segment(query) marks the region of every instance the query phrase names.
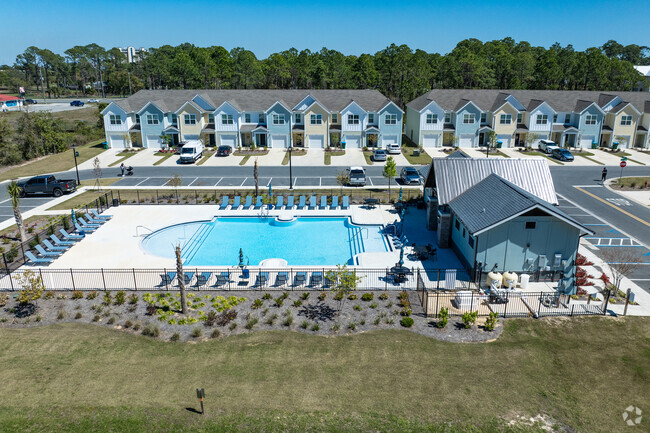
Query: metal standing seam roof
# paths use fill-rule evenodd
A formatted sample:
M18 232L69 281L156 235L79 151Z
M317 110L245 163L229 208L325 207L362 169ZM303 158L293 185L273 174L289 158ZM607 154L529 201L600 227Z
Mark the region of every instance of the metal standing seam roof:
M590 230L548 202L540 199L496 174L492 174L487 177L451 201L449 205L453 212L462 222L469 232L473 235L536 207L540 207L550 214L558 217L575 226L584 233L593 234Z
M491 174L496 174L511 182L515 185L543 200L553 204L558 204L553 182L547 162L542 158L494 158L434 158L432 162L432 168L424 186L436 188L439 205L446 205L461 194L480 182Z

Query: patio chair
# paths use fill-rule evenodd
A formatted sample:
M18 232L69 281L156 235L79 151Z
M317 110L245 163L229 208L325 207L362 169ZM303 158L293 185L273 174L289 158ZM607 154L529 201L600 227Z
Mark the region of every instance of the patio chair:
M295 274L294 281L294 286L300 286L306 284L307 273L305 272L298 272Z
M61 252L51 251L47 251L39 244L34 246L36 247L35 248L41 256L44 256L57 257L61 255Z
M220 210L224 210L228 207L229 203L229 196L224 196L223 195L221 204L219 208Z
M311 286L314 287L321 285L323 281L323 273L319 271L317 272L312 272L311 279Z
M349 196L344 196L343 195L342 204L341 208L345 210L349 209Z
M94 218L101 220L109 220L113 217L112 216L108 215L103 215L98 213L97 210L93 209L90 209L90 212L93 214Z
M278 272L275 285L276 287L280 287L285 286L288 280L288 272Z
M196 287L201 287L206 285L212 274L211 272L202 272L201 274L197 276L196 281L195 283Z
M313 195L310 197L309 204L309 209L315 209L317 206L317 199L315 195Z
M229 281L230 277L229 272L221 272L216 278L216 282L215 286L221 286L226 285Z
M242 209L247 210L249 210L252 206L252 196L248 196L247 195L245 204L244 204Z
M68 251L66 250L70 247L68 246L56 246L52 244L49 240L45 239L44 238L43 243L46 246L49 251Z
M327 196L321 196L320 203L320 209L326 209L327 207Z
M95 223L88 221L82 217L80 217L76 220L84 227L89 226L93 227L98 228L103 224L101 223Z
M70 246L75 245L76 242L72 241L64 241L60 240L57 236L53 234L50 237L54 243L58 246Z
M333 210L337 209L339 204L339 198L338 196L334 196L333 195L332 200L330 207Z
M165 274L160 274L161 280L160 286L166 286L171 285L173 281L176 276L176 272L168 272Z
M277 201L275 207L276 209L280 209L283 207L284 203L284 196L281 195L277 197Z
M287 204L285 208L285 209L290 210L292 210L294 207L294 197L293 195L289 195L287 200Z
M241 197L239 196L235 196L234 201L231 207L231 210L238 210L241 204Z
M35 264L42 263L51 263L53 260L53 258L46 257L42 258L38 258L33 255L30 251L26 251L25 254L26 256L29 260L30 261Z
M189 286L192 280L195 273L193 272L185 272L184 275L184 282L186 286Z
M306 196L300 196L298 205L298 209L304 209L306 206Z
M250 270L248 269L242 269L240 277L243 280L249 280L250 278Z
M435 261L437 258L437 248L433 248L432 244L427 244L426 249L427 247L427 252L428 252L430 257Z
M83 226L83 227L77 222L74 223L74 224L78 233L85 232L94 232L99 227L87 226Z
M259 272L257 276L256 275L256 280L254 286L258 287L262 287L266 285L269 276L269 272Z
M82 220L86 221L87 223L91 225L95 225L99 226L105 223L107 221L105 220L100 220L92 218L90 214L86 214L84 218Z
M257 196L256 202L254 208L255 209L260 209L263 205L263 197L261 196Z
M68 234L64 229L60 229L60 234L65 237L63 238L69 239L80 240L84 238L84 236L80 235L72 234Z

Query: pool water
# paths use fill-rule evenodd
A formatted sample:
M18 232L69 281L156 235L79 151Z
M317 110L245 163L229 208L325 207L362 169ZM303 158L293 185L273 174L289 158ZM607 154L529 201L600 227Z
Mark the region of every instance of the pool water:
M239 264L239 253L240 247L249 265L257 265L263 260L271 258L286 259L288 266L331 266L339 264L354 264L354 255L364 252L386 252L389 247L380 225L356 225L351 223L349 217L300 217L290 222L279 221L272 217L220 217L208 222L193 222L172 226L156 231L145 238L142 243L144 249L149 253L165 257L174 258L174 245L180 243L183 249L184 265L189 266L233 266Z

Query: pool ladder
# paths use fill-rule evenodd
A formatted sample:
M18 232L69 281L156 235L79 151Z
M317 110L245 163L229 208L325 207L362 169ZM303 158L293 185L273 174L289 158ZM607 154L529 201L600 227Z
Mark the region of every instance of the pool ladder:
M136 237L142 236L139 233L138 229L141 228L148 230L152 233L154 230L151 229L147 227L141 225L137 225L139 226L136 226Z

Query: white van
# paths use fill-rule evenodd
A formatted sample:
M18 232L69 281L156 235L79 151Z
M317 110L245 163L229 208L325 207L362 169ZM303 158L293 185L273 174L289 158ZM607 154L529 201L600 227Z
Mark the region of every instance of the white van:
M202 153L204 149L203 144L198 140L190 140L181 147L180 156L180 163L192 163L196 161L202 157Z

